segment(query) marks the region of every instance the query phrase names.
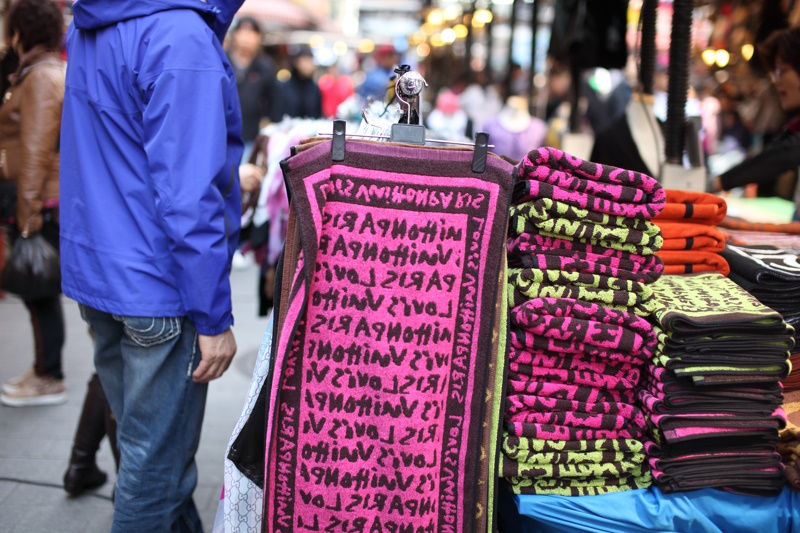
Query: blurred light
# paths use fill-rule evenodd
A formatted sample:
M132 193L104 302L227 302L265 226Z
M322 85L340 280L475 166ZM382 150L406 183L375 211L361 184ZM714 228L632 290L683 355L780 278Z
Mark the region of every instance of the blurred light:
M429 45L425 43L421 43L416 47L416 51L417 55L421 58L427 57L429 55L430 51L430 47Z
M313 51L314 58L316 63L321 66L328 66L332 65L337 62L339 58L330 47L324 47L315 48Z
M358 34L359 30L359 21L358 17L347 17L343 22L342 26L344 34L350 36L354 36Z
M396 52L401 54L407 51L409 47L409 43L407 38L402 36L398 36L393 39L393 46Z
M291 72L287 69L282 69L277 72L276 76L277 80L281 82L285 82L291 79Z
M492 12L486 9L480 9L476 10L473 16L473 26L477 22L483 25L487 24L492 22L493 18Z
M348 49L347 44L343 41L337 41L334 45L333 47L334 51L338 56L342 56L346 54Z
M413 34L409 37L409 44L416 45L425 42L427 38L427 36L424 31L419 30Z
M753 57L754 53L754 46L751 44L746 44L742 46L741 52L744 59L748 61Z
M513 3L513 0L492 0L492 4L501 5L509 5Z
M326 43L325 42L324 38L320 35L314 34L316 35L312 35L309 39L309 46L312 48L317 48L322 46Z
M611 93L613 86L611 75L607 69L603 68L596 68L594 74L590 79L590 83L596 91L602 95L607 95Z
M470 63L471 69L476 72L483 71L486 65L486 63L484 59L476 57L473 57Z
M429 24L436 25L440 25L444 21L444 17L442 12L438 9L434 9L428 14L427 21Z
M716 72L714 76L718 83L723 84L729 81L730 77L729 73L724 70L720 70Z
M456 38L456 33L452 28L448 28L444 30L443 30L441 34L441 36L442 40L446 43L451 43L455 42Z
M369 39L362 39L358 44L358 51L364 54L368 54L374 51L375 47L374 42Z
M460 15L460 11L458 6L452 5L446 8L443 15L444 20L449 21L454 20Z
M723 68L728 65L730 59L730 55L725 49L721 49L716 51L716 63L718 67Z
M702 52L701 57L704 63L708 66L710 66L714 64L716 60L716 51L712 49L707 49Z
M442 37L441 33L435 33L435 34L431 36L430 41L431 45L435 47L440 47L444 45L445 43Z
M538 73L534 76L533 80L535 87L539 89L543 89L546 86L547 82L547 76L543 73Z
M461 24L458 24L453 27L453 29L457 38L461 39L467 37L469 29L465 25Z
M487 48L483 43L479 42L474 42L471 48L471 55L474 57L484 59L482 58L486 58L487 52Z
M426 23L421 26L421 31L425 34L426 38L431 35L436 31L436 29L434 25L429 23Z

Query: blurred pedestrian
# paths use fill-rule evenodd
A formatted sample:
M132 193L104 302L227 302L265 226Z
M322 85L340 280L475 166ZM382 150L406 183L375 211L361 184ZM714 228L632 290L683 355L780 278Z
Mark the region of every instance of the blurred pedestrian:
M274 104L274 90L276 82L276 69L271 57L261 53L261 43L262 35L258 22L249 16L237 20L231 35L228 56L235 75L242 117L242 136L245 146L242 163L248 162L254 141L260 130L261 120L269 116L270 106Z
M112 532L167 531L203 531L192 495L198 479L195 462L209 381L218 378L228 368L235 352L229 275L242 213L237 169L242 156L241 117L234 73L221 45L240 0L117 0L76 0L68 40L68 65L61 140L62 287L78 304L95 337L95 365L118 426L120 460Z
M776 31L760 48L760 56L766 67L772 74L772 79L777 91L781 106L789 118L782 133L775 139L759 154L745 161L713 179L712 188L717 191L728 190L751 183L766 184L774 182L778 177L787 172L796 172L800 164L800 28ZM795 220L800 220L800 182L795 190Z
M284 116L302 118L322 119L322 99L320 89L314 78L316 67L312 51L306 47L301 47L292 54L291 61L291 77L287 80L278 83L276 90L276 113L272 117L273 121L280 121Z
M466 75L462 79L462 84L465 86L462 92L458 93L459 103L460 108L467 114L472 122L473 131L482 131L484 123L498 114L503 106L503 102L495 85L489 84L487 76L483 71L473 73L474 77L473 83L466 84Z
M473 131L472 123L469 117L460 107L458 96L452 91L448 89L443 89L439 93L436 99L435 108L425 117L428 129L447 140L462 141L471 139L473 136Z
M11 5L8 15L8 28L12 46L20 60L0 111L0 145L3 179L15 182L17 186L15 226L12 230L12 240L27 239L39 234L58 251L59 244L59 137L65 78L65 66L59 55L64 23L60 10L52 0L18 0ZM0 402L10 406L50 405L66 401L62 367L62 350L65 337L63 312L59 294L45 299L25 300L33 328L35 351L34 366L25 373L4 383Z
M348 75L340 73L339 65L335 64L329 67L328 72L321 76L318 84L320 89L322 101L322 113L325 118L335 118L338 107L354 94L354 87L352 79Z
M394 69L400 60L400 56L392 45L382 45L377 48L373 54L373 58L376 64L366 75L365 79L358 89L358 93L365 99L371 97L380 101L385 101L391 77L394 76Z
M73 496L78 496L86 491L103 485L107 480L107 474L97 466L96 455L103 439L107 436L118 472L119 466L119 451L117 443L117 426L115 418L106 399L103 388L97 373L93 373L89 381L81 413L76 430L68 466L63 477L63 485L66 492Z

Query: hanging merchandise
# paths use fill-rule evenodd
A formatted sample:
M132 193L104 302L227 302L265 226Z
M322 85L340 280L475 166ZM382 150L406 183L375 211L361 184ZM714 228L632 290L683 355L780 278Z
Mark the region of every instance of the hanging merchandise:
M547 133L547 124L539 118L530 115L528 101L520 96L510 96L499 113L485 121L484 128L497 146L496 152L500 155L505 156L516 162L525 157L532 146L541 146Z
M573 64L581 68L603 67L609 69L624 69L628 56L626 37L628 18L628 0L559 0L556 5L551 41L548 56L564 64Z
M344 162L332 162L329 140L305 149L284 163L286 178L297 213L300 254L288 294L269 384L267 430L266 531L287 531L349 523L354 527L416 527L439 529L446 522L456 531L472 531L475 520L481 437L485 415L483 407L491 356L498 278L501 273L507 209L511 185L510 166L497 157L489 157L484 174L471 172L471 151L405 147L347 141Z
M270 313L266 326L266 331L259 349L244 408L230 438L224 462L224 492L220 502L212 533L229 533L243 531L259 531L261 524L263 505L263 494L262 487L251 479L255 473L249 471L250 477L240 470L241 462L235 463L231 458L231 451L235 457L245 452L240 449L239 438L246 424L256 410L256 416L263 418L263 409L259 414L260 393L269 371L272 357L272 333L274 326L275 313ZM263 451L263 446L257 446L258 451Z
M766 307L730 280L715 272L681 276L664 276L653 286L660 307L654 314L659 341L658 351L649 366L646 383L638 396L650 420L653 441L646 446L656 485L664 492L682 491L713 487L744 494L775 495L781 491L785 479L780 457L777 453L778 433L786 424L786 416L781 407L783 399L779 382L789 374L789 353L794 344L794 331L778 313Z
M253 210L246 212L243 218L243 227L251 220L253 228L250 233L249 246L255 251L258 263L262 266L259 281L259 316L266 316L273 303L273 291L275 267L286 237L286 231L289 209L289 201L281 171L280 162L290 156L292 147L302 140L315 135L322 129L331 127L329 121L307 119L287 118L279 123L270 125L261 130L251 162L261 167L265 172L261 187Z
M511 165L487 151L487 135L480 134L473 150L440 148L347 140L343 123L335 122L333 140L310 139L301 142L281 165L291 200L286 227L286 243L277 265L272 366L250 415L231 444L229 459L252 482L263 483L263 530L268 531L301 531L306 529L415 530L492 531L497 447L502 395L498 394L505 372L505 239L512 182ZM409 107L400 124L393 124L389 138L425 145L425 133L416 103L425 81L418 74L404 71L397 81L397 98ZM267 436L259 463L253 440Z
M657 227L648 221L664 207L664 191L655 180L642 174L582 161L555 149L535 149L515 168L516 181L508 231L510 348L501 473L516 494L595 495L650 486L651 480L645 457L646 418L634 399L644 363L654 354L657 342L651 325L645 318L652 310L652 291L648 285L659 278L664 266L655 256L663 243Z

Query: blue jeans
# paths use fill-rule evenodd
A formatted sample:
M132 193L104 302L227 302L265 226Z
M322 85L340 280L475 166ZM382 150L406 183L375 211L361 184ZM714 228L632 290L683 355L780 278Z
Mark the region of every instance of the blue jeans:
M116 488L112 532L201 532L202 525L192 497L197 481L197 469L194 458L199 442L208 385L194 383L191 375L201 360L196 331L189 319L177 317L156 318L116 316L81 305L82 316L91 328L95 338L95 364L109 403L118 423L118 441L121 457Z

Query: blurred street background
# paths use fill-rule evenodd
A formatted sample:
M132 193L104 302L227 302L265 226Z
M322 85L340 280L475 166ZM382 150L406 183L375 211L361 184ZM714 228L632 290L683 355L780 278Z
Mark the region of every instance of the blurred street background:
M102 443L98 459L98 466L109 475L109 481L98 489L76 498L70 498L61 486L82 404L87 382L93 371L91 340L75 302L64 298L67 337L63 355L69 401L62 405L41 407L15 408L0 406L0 532L7 533L56 532L61 533L106 532L110 531L113 506L110 499L114 483L114 462L106 438ZM259 269L251 267L233 271L232 282L235 322L234 332L238 346L238 352L229 370L210 385L200 446L197 456L199 480L194 496L206 530L211 531L222 488L224 454L232 431L242 409L266 321L256 317L255 285ZM0 301L0 382L21 373L29 367L33 341L29 317L21 301L11 295Z

